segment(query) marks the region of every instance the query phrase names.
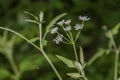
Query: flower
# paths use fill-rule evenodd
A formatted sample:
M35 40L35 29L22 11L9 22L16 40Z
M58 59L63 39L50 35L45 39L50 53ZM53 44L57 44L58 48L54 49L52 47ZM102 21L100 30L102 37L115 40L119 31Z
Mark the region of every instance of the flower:
M57 42L55 43L58 44L63 41L63 35L57 35L57 36L53 41Z
M58 22L57 24L61 26L64 24L64 18L63 20Z
M63 29L66 31L70 31L72 29L71 26L67 26Z
M69 19L64 22L67 26L68 25L71 23L71 19Z
M58 27L55 27L51 29L51 34L53 34L57 32L58 31Z
M79 16L78 18L80 19L78 20L87 21L91 19L86 16Z
M82 29L84 25L82 24L77 24L74 26L75 30L77 30Z

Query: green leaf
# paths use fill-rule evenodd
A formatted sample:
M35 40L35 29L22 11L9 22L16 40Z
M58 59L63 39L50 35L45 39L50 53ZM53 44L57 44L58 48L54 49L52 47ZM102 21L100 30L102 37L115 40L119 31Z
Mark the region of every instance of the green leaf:
M44 39L46 37L47 33L49 33L51 26L52 28L54 24L61 18L67 14L68 13L64 13L56 17L46 26L46 31L45 32Z
M47 40L43 40L43 46L46 46L47 44Z
M31 56L27 57L20 62L19 66L21 71L23 72L33 70L40 66L44 61L44 57L43 59L40 55L33 55L35 56Z
M36 37L29 40L32 42L37 42L35 41L39 40L39 37Z
M82 77L79 73L73 72L75 73L68 73L66 74L72 78L76 79Z
M83 66L85 62L84 60L84 57L82 47L80 47L80 61Z
M71 68L75 68L74 63L73 65L73 61L71 61L71 60L61 56L57 55L56 54L57 58L58 58L63 62L69 67Z
M0 80L6 78L10 77L11 75L6 69L2 68L0 68Z
M119 32L120 27L120 23L118 23L112 30L112 34L115 35Z
M25 21L37 24L40 24L35 20L30 20L29 19L25 20Z
M34 15L33 14L26 11L23 12L33 17L38 21L38 18Z

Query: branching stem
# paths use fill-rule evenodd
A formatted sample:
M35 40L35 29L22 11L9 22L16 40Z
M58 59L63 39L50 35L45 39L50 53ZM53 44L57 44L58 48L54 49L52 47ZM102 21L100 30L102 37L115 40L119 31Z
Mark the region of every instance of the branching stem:
M26 41L30 44L41 52L49 63L52 68L56 74L59 79L60 80L64 80L62 78L55 67L52 63L48 56L46 54L43 49L40 48L29 40L25 37L17 32L8 28L0 27L0 29L5 30L6 30L15 34L20 37Z

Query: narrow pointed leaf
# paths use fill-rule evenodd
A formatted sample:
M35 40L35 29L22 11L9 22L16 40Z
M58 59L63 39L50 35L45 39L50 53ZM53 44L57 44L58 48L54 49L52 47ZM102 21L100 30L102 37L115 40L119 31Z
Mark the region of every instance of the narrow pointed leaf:
M80 61L83 66L84 64L85 61L84 60L83 50L81 46L80 49Z
M39 37L34 37L36 38L33 38L29 41L33 42L37 42L35 41L39 40Z
M47 40L43 40L43 46L46 46L47 44Z
M119 32L120 28L120 23L118 23L112 30L112 34L115 35Z
M77 34L75 40L76 42L79 37L80 33L80 32L81 31L77 32Z
M23 12L33 17L38 21L38 18L34 15L33 14L26 11Z
M68 73L66 74L72 78L76 79L82 77L80 74L75 72L76 73Z
M26 20L25 21L37 24L40 24L35 20L28 20L30 19Z
M74 63L73 65L73 61L71 61L71 60L61 56L57 55L56 55L58 59L59 59L63 62L69 67L71 68L75 68Z

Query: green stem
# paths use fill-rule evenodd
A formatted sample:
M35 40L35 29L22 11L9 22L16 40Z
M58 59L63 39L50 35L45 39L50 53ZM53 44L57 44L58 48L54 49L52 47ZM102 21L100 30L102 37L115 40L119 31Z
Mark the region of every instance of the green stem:
M40 45L41 51L42 53L45 57L52 68L58 77L60 79L58 80L62 80L61 76L60 75L55 67L51 61L48 57L43 49L42 40L42 25L43 24L39 23L39 33Z
M74 39L72 34L69 30L68 33L70 36L72 42L74 42Z
M45 50L41 50L41 52L42 52L49 63L56 74L58 76L59 80L64 80L62 78L53 64L44 51Z
M33 43L25 37L17 32L16 32L13 30L7 28L1 27L0 28L0 29L9 31L15 34L20 37L26 41L30 44L41 52L42 52L42 53L48 62L51 62L49 63L52 68L56 74L59 79L60 80L62 80L62 78L56 69L55 66L54 66L49 58L43 50Z
M68 32L70 36L70 41L71 39L72 45L74 50L75 56L76 61L78 61L78 57L76 48L75 43L73 36L71 32Z
M118 67L119 55L119 51L116 44L113 36L111 31L109 31L110 39L111 37L112 44L115 50L115 58L114 71L114 80L117 80L118 72Z
M85 76L84 71L81 71L82 76L84 80L88 80Z
M115 57L115 61L114 72L114 80L117 80L117 75L118 77L117 73L118 75L118 68L119 56L119 51L117 49Z
M78 58L76 48L75 43L73 43L73 47L75 55L76 62L77 60L78 62Z
M62 24L62 28L65 32L71 42L72 40L72 39L70 35L69 35L67 31L64 30L64 27Z
M15 75L14 78L14 80L20 80L20 75L16 65L13 59L13 56L8 57L7 55L7 57L13 70Z
M75 38L75 42L76 42L80 34L80 29L77 33L77 34ZM84 21L83 20L81 25L84 25Z
M78 31L76 37L75 38L75 42L76 42L80 34L80 31Z
M84 80L88 80L85 75L85 73L83 69L77 68L80 75L82 75L82 77ZM81 80L81 79L80 78L80 80Z
M43 24L39 23L39 38L40 44L40 48L43 48L42 43L42 25Z

